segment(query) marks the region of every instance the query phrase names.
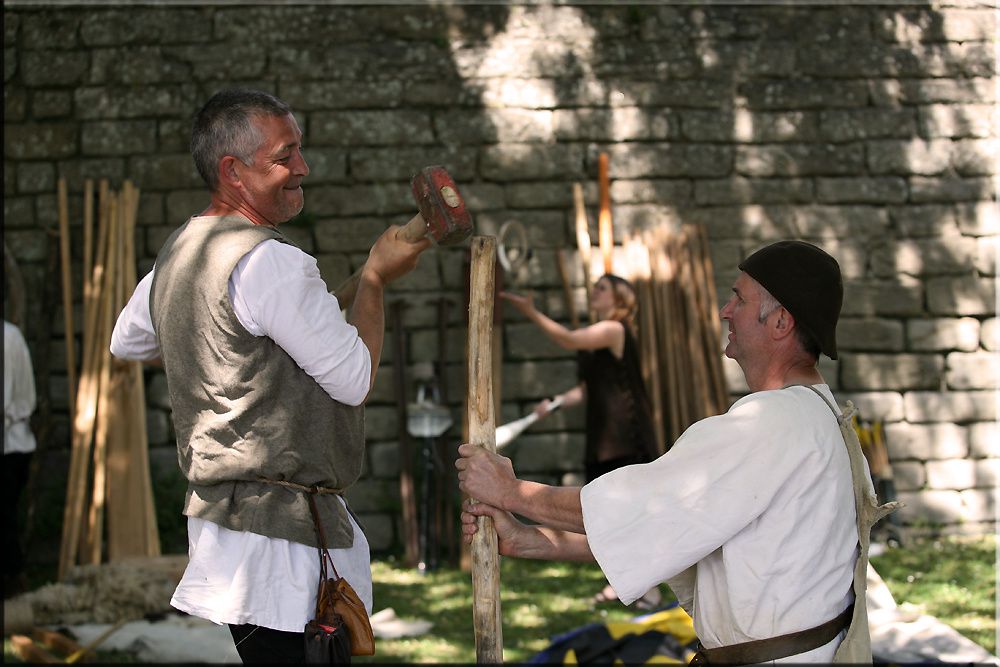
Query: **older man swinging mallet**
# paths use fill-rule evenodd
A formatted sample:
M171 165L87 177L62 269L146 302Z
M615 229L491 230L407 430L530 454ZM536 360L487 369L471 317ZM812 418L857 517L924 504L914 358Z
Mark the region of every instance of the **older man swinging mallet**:
M439 246L459 245L471 235L473 229L471 217L453 180L443 166L424 167L411 181L412 194L419 211L398 233L399 237L409 242L416 242L427 236ZM361 268L334 290L341 309L350 307L356 293L361 273Z

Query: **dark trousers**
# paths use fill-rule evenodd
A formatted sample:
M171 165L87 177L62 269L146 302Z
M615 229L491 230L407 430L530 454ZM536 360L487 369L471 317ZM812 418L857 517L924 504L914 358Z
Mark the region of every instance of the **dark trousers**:
M229 624L229 628L238 652L244 664L301 664L305 662L304 639L304 632L285 632L248 624L238 625Z
M3 455L3 490L4 532L8 537L4 552L4 568L5 584L7 577L12 577L21 573L25 565L20 542L21 536L18 518L20 497L28 480L29 468L33 453L11 453Z

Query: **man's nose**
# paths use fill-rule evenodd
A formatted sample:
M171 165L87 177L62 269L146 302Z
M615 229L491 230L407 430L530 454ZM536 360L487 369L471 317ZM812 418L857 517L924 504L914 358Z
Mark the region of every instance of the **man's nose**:
M295 172L297 176L305 177L310 173L310 169L301 151L297 151L297 159L295 162Z

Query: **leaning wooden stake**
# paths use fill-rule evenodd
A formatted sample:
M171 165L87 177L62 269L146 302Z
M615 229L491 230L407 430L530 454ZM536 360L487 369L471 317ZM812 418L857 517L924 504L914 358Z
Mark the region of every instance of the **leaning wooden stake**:
M575 212L577 246L583 269L583 277L589 320L593 324L595 315L590 307L592 246L589 230L589 223L584 202L583 190L581 183L575 183L573 187L573 193Z
M569 316L571 325L574 330L579 327L579 319L577 314L572 292L566 258L563 249L557 249L557 264L563 289L564 301L567 312Z
M72 293L69 221L67 184L65 178L59 178L57 186L58 210L58 218L60 234L60 249L65 332L64 332L70 420L73 420L76 392L76 376L75 331L73 314Z
M604 270L605 273L613 273L613 254L614 244L610 194L609 171L609 158L607 153L601 153L599 157L599 246L602 254Z
M85 312L81 374L74 412L71 450L58 573L59 580L64 580L77 562L81 549L86 552L87 538L83 516L87 513L87 490L89 463L96 420L100 350L94 347L94 340L102 349L107 347L100 339L98 328L98 301L107 259L109 185L106 179L102 179L99 188L99 206L98 237L92 275L84 287Z
M475 236L471 243L472 258L471 263L468 350L468 417L470 442L495 453L495 419L492 377L492 327L495 275L496 241L494 237ZM499 574L499 561L497 536L490 517L479 517L478 530L471 545L473 598L473 620L478 663L499 663L503 662Z

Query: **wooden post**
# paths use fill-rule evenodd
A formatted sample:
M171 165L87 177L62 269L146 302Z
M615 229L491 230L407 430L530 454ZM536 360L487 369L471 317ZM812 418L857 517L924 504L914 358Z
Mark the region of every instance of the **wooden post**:
M468 347L468 408L469 442L495 453L495 411L491 373L493 362L493 306L495 277L496 241L495 237L475 236L471 242L472 259L471 266ZM503 662L499 575L499 561L497 536L490 517L479 517L478 530L471 545L473 597L473 620L478 663L499 663Z

